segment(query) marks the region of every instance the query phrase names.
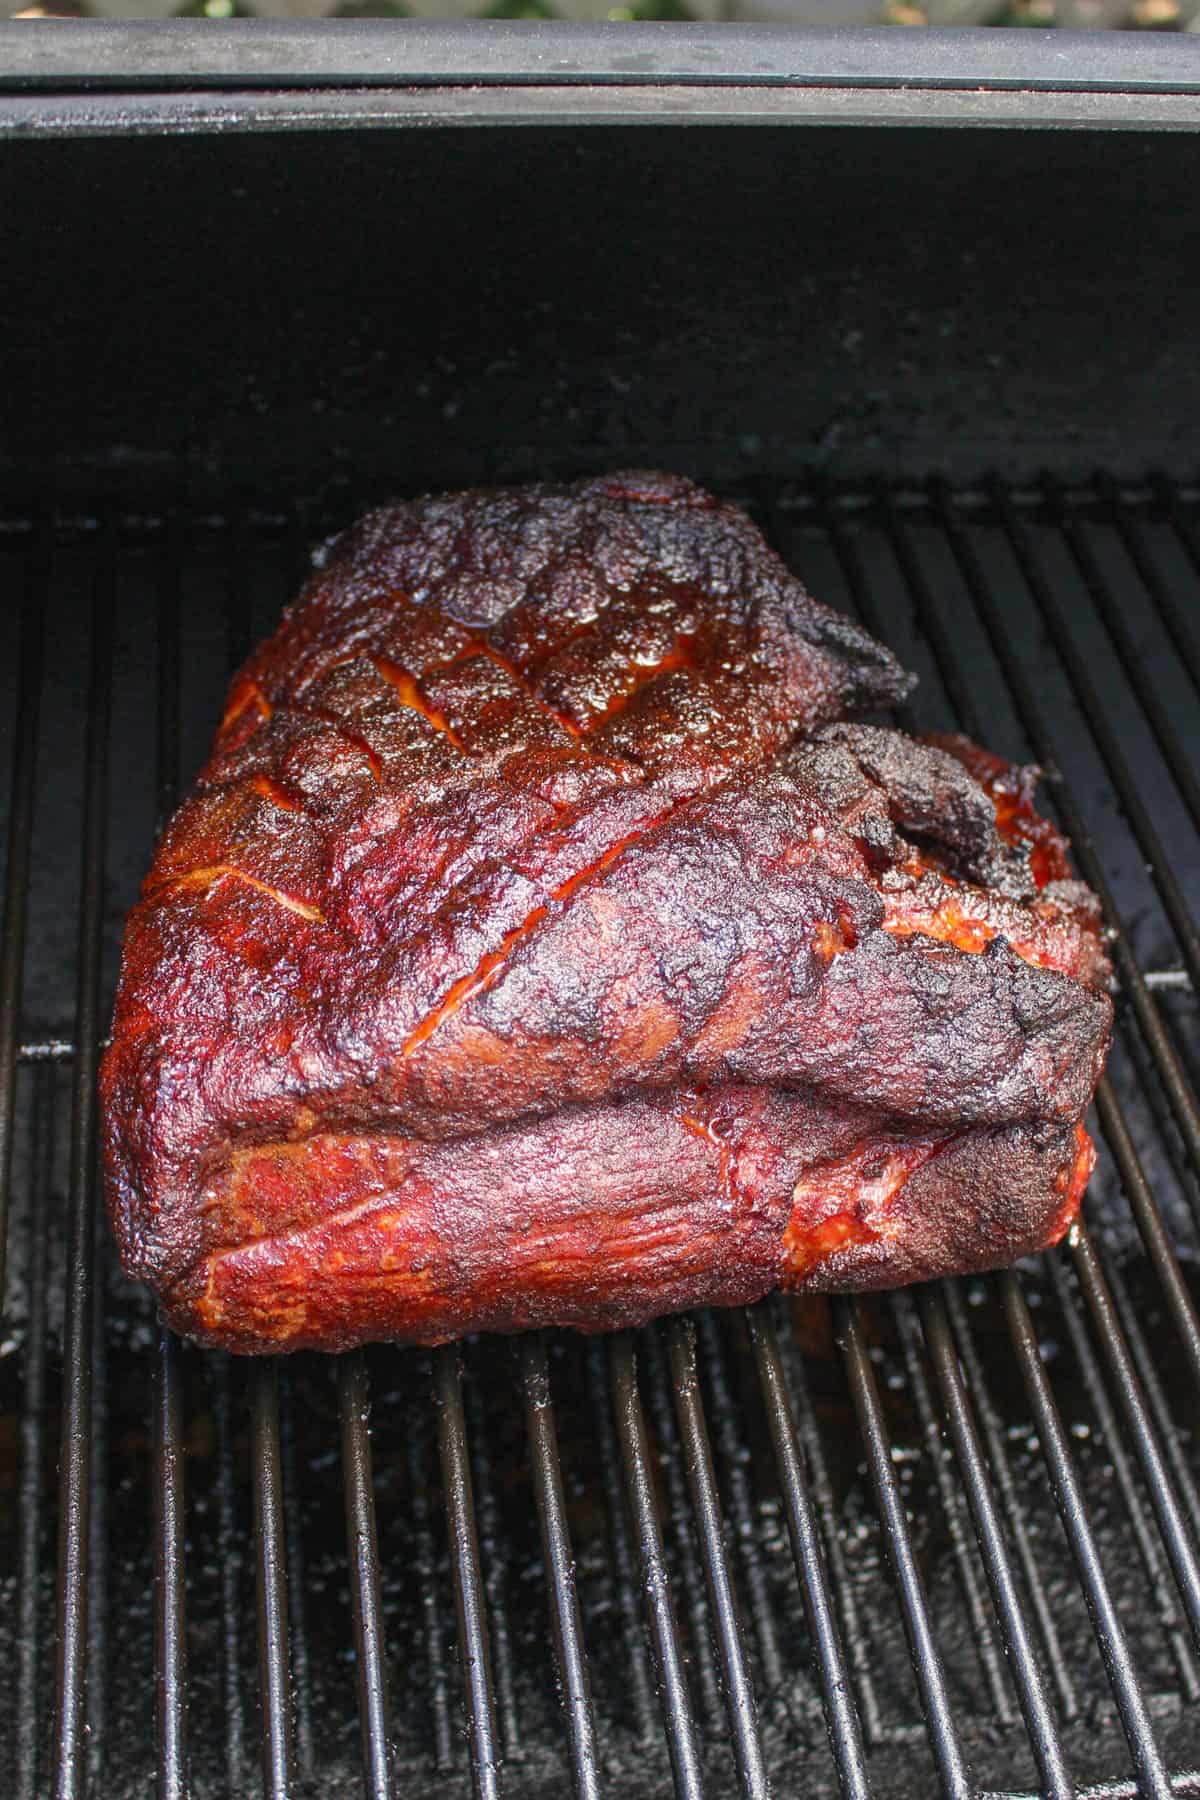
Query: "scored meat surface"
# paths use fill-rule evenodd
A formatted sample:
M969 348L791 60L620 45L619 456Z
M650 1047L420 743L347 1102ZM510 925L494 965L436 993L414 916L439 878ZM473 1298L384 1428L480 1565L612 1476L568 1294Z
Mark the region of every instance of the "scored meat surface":
M901 699L912 681L866 633L814 602L742 514L678 477L628 472L575 484L451 495L376 511L336 542L299 602L235 679L212 757L162 839L127 930L113 1032L101 1075L110 1211L126 1270L154 1286L168 1321L198 1340L244 1352L451 1337L548 1323L607 1329L694 1304L747 1302L774 1288L857 1289L997 1266L1058 1239L1076 1212L1093 1156L1081 1122L1103 1062L1112 1018L1096 900L1070 873L1062 839L1031 807L1032 776L957 738L918 741L844 718Z

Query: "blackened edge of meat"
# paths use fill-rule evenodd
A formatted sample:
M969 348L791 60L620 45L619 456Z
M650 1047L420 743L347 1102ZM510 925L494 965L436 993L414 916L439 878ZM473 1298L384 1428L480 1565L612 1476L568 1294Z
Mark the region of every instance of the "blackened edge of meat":
M591 1332L623 1328L690 1306L748 1304L779 1285L790 1291L861 1290L992 1268L1054 1243L1073 1218L1091 1161L1090 1143L1077 1128L1046 1123L971 1129L916 1140L851 1106L834 1109L814 1095L739 1088L722 1095L637 1099L512 1126L475 1138L434 1145L383 1137L337 1145L356 1164L357 1182L334 1211L295 1209L308 1165L317 1170L331 1145L264 1147L241 1172L247 1205L282 1203L285 1223L210 1256L165 1290L164 1317L196 1341L247 1353L302 1348L343 1349L375 1339L438 1343L472 1332L566 1326Z

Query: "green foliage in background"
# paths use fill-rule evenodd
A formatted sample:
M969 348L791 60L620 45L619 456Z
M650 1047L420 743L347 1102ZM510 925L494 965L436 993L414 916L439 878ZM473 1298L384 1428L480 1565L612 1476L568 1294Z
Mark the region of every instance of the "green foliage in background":
M695 16L681 0L626 0L626 3L611 6L604 16L611 22L693 22Z
M558 18L558 14L547 0L490 0L490 4L478 15L484 19L509 19L542 20Z
M254 16L253 9L242 0L184 0L184 4L178 8L175 16L181 18L205 18L218 21L236 18L249 18Z

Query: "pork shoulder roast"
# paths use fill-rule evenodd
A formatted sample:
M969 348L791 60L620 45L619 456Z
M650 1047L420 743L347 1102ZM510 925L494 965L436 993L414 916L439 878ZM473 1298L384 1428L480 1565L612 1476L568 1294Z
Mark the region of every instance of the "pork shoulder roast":
M102 1073L108 1199L125 1270L153 1286L167 1321L197 1341L248 1353L394 1339L436 1344L474 1330L625 1326L687 1305L747 1303L772 1289L856 1290L991 1268L1058 1240L1077 1210L1093 1157L1082 1122L1109 1043L1111 1008L1097 901L1071 874L1062 838L1032 808L1030 772L955 738L921 741L846 718L902 699L912 681L869 635L812 600L742 513L672 475L624 473L590 481L428 498L375 511L334 543L299 601L234 680L211 758L162 838L126 933L113 1032Z

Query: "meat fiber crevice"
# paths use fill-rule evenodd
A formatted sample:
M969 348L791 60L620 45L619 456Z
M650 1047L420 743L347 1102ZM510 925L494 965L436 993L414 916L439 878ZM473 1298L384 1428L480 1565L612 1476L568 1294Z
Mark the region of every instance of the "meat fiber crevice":
M201 1341L250 1352L563 1324L602 1330L689 1305L748 1302L774 1287L855 1289L997 1266L1058 1238L1076 1212L1093 1154L1082 1125L1112 1024L1099 909L1031 799L1035 777L958 738L919 741L846 718L902 699L912 681L866 633L814 602L744 515L676 476L637 474L407 502L370 515L331 546L304 594L234 680L212 756L163 837L127 930L112 1041L102 1072L109 1206L126 1271L153 1284L169 1322Z

